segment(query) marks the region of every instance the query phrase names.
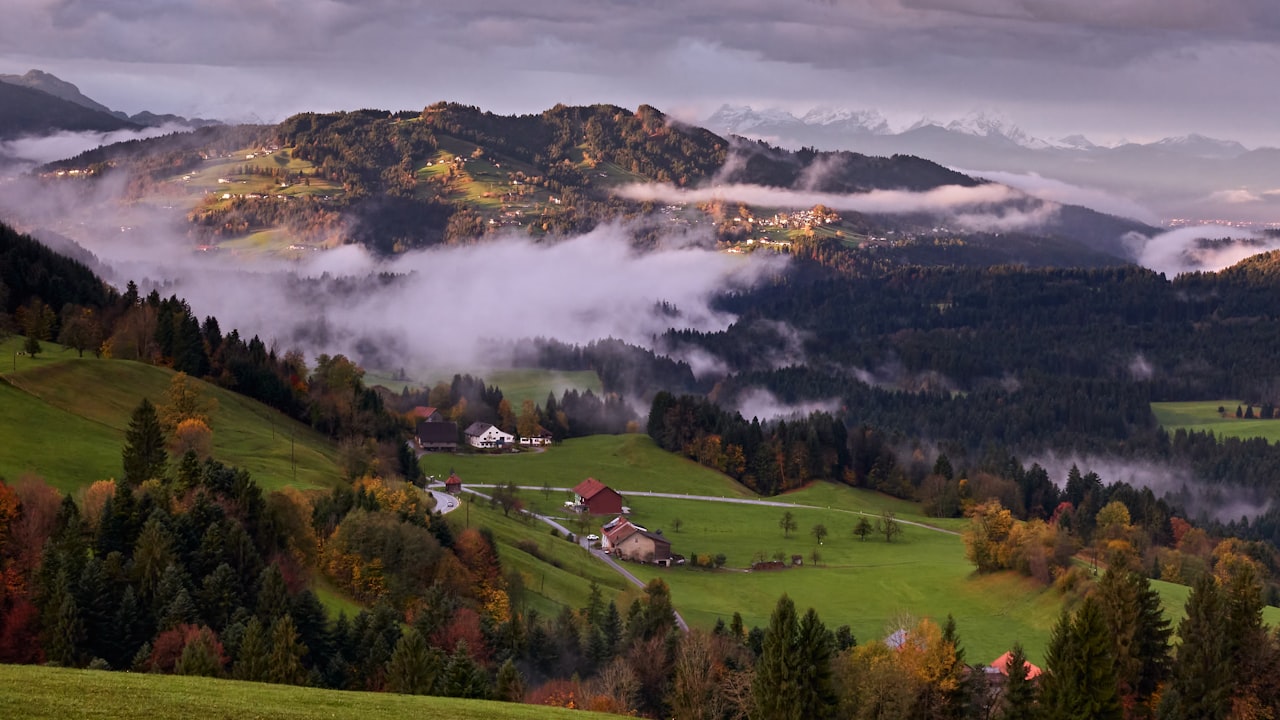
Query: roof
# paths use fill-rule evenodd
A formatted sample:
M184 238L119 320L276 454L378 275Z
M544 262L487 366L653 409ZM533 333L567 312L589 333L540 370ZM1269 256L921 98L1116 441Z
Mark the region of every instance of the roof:
M1011 656L1011 651L1003 654L991 663L991 667L1007 677L1008 674L1008 666ZM1027 669L1027 679L1033 679L1037 677L1042 673L1041 669L1028 661L1024 661L1024 664Z
M410 412L411 416L425 419L430 417L438 412L437 408L429 406L415 406Z
M663 536L643 529L639 529L640 534L648 538L658 544L663 544L670 547L671 543Z
M452 485L461 485L461 480L459 476L455 473L451 473L445 481L445 486Z
M433 444L450 443L456 444L458 440L456 423L450 422L433 422L422 420L417 423L416 435L421 442Z
M465 432L466 435L479 437L478 436L482 435L494 426L488 423L477 421L468 426Z
M616 493L598 480L589 477L577 485L573 490L574 493L585 500L589 500L604 491L609 491Z
M643 528L633 524L630 520L622 517L618 517L603 526L602 530L612 544L616 544L624 540L628 537L637 532L643 531Z

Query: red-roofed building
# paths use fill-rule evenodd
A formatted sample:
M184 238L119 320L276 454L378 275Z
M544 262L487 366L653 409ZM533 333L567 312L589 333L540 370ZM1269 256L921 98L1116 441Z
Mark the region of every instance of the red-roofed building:
M430 422L444 422L444 417L437 408L426 406L416 406L409 413L410 417L420 420Z
M617 514L622 512L623 504L621 495L594 478L588 478L574 488L575 504L585 508L589 514L596 515Z
M1008 676L1008 666L1011 656L1011 652L1006 652L991 663L990 668L994 670L1006 679ZM1027 680L1033 680L1037 678L1043 673L1041 669L1028 661L1023 661L1027 671Z
M455 473L451 473L445 481L445 491L456 496L461 492L462 486L462 481Z
M622 517L617 517L602 527L602 546L605 551L614 555L620 559L668 566L672 563L671 543L662 536L637 525Z

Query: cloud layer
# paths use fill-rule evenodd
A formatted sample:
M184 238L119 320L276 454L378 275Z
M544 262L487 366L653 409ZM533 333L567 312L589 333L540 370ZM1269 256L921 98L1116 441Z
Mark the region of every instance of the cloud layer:
M1277 144L1274 118L1280 98L1257 89L1255 79L1280 71L1280 7L1270 0L1086 0L1070 3L1048 0L669 0L624 4L571 0L533 4L511 0L367 0L323 0L300 7L275 0L154 3L118 0L9 0L0 36L0 71L19 72L38 66L78 82L89 95L120 109L274 119L298 110L376 106L408 110L439 99L456 99L503 111L536 111L560 102L612 102L633 106L644 101L697 119L724 102L805 107L822 104L880 108L890 115L999 109L1036 135L1052 136L1076 133L1159 137L1198 130Z

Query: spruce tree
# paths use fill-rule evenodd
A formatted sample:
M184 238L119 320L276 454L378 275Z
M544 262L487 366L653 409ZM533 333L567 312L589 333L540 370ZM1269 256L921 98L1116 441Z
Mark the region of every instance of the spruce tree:
M830 645L825 628L811 608L802 621L798 620L793 602L785 593L779 600L771 616L769 628L764 632L762 652L756 668L753 692L759 717L771 720L800 720L829 717L833 709L834 698L831 686Z
M289 614L291 610L287 587L278 565L273 563L264 569L259 577L256 608L256 614L264 624L272 623L285 614Z
M207 628L202 628L184 647L174 669L174 673L178 675L213 677L221 677L223 668L219 649L214 634Z
M1223 720L1231 710L1231 672L1229 638L1223 631L1226 613L1225 602L1214 578L1206 573L1193 586L1186 605L1186 616L1179 625L1180 642L1170 680L1162 693L1158 717L1170 720L1189 718L1208 720Z
M1008 676L1003 697L1003 710L999 716L1001 720L1035 720L1036 716L1035 702L1036 698L1036 684L1027 677L1026 657L1021 644L1015 644L1010 654L1007 669Z
M1108 628L1116 661L1116 674L1118 687L1128 706L1133 707L1132 716L1150 716L1149 702L1169 673L1171 627L1163 612L1159 596L1146 577L1138 573L1114 569L1107 570L1098 586L1098 596Z
M46 627L45 651L50 662L67 667L78 667L81 663L82 651L81 646L84 640L85 630L75 598L68 588L62 592L55 609L55 614Z
M495 699L506 702L512 702L517 703L521 702L524 696L524 680L512 659L508 659L500 667L497 673L495 684Z
M1106 625L1098 601L1090 596L1081 605L1074 618L1064 613L1054 630L1047 653L1047 673L1042 682L1041 704L1049 717L1064 720L1121 720L1123 714L1115 679L1115 663Z
M489 682L484 672L473 660L465 641L459 641L449 659L444 672L443 689L446 696L458 698L484 699L489 696Z
M428 647L421 634L412 628L405 631L387 663L386 676L388 691L396 693L418 695L429 695L435 692L441 674L443 659L438 649Z
M271 650L270 639L261 622L255 615L249 620L242 638L233 671L234 679L257 682L267 682L270 672Z
M268 663L267 681L275 683L297 685L304 684L308 674L301 660L307 652L307 647L300 642L292 617L286 613L272 623L270 633L270 652Z
M129 427L126 432L126 443L122 453L124 475L122 480L129 485L137 485L150 479L163 477L166 460L165 439L154 405L145 397L133 412Z

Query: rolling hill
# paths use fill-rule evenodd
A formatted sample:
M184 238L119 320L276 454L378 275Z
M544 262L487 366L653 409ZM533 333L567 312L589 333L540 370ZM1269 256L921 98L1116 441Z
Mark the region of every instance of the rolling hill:
M0 374L0 434L23 441L0 444L0 476L15 479L29 472L40 476L60 491L71 492L99 480L120 476L120 451L132 411L144 396L160 404L173 372L167 369L129 361L71 357L72 352L46 342L46 352L34 358L16 356L23 340L16 337L0 344L0 357L13 359ZM218 408L212 416L213 458L247 469L263 488L270 491L289 485L304 488L331 488L340 476L334 444L306 426L245 397L193 379L204 395L217 400Z
M92 109L33 88L0 82L0 140L11 139L27 135L46 135L61 131L85 131L106 132L125 129L139 129L139 125L99 110Z

